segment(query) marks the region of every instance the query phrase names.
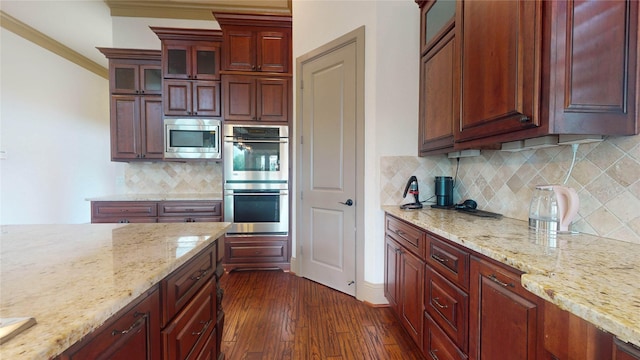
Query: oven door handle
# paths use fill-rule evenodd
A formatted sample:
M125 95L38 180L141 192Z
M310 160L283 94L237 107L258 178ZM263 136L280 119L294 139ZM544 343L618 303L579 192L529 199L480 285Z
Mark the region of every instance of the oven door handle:
M238 193L234 192L229 192L225 195L232 196L265 196L272 195L270 196L277 195L288 195L288 193L286 192L282 192L274 193L276 192L267 193L263 193L257 192L259 193L247 192Z
M247 144L256 143L284 143L284 144L288 143L288 140L253 140L255 139L250 140L233 138L225 138L224 142L227 143L243 143Z

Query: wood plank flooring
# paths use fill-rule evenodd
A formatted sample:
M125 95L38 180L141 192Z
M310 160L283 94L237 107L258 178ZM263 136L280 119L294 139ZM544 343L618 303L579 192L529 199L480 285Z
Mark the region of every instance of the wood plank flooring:
M244 359L248 360L259 359L268 360L297 359L400 359L404 360L423 359L419 350L402 328L388 307L373 308L347 295L301 277L280 271L241 271L225 274L220 281L225 293L222 304L226 315L221 348L227 360Z

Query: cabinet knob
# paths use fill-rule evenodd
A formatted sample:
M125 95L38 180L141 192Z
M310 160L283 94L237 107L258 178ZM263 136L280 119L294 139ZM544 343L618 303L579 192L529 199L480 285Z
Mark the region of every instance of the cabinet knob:
M528 123L532 121L532 119L528 116L524 115L519 119L520 123Z

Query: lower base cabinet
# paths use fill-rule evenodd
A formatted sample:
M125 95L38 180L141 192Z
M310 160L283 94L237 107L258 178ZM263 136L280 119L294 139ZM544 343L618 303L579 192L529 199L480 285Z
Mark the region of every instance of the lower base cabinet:
M532 294L522 287L520 283L520 274L516 274L505 267L471 256L470 273L469 352L469 359L507 359L536 360L541 353L539 344L538 335L542 328L542 322L543 312L540 306L543 300Z
M221 266L218 262L217 252L218 244L214 242L145 293L108 320L98 329L79 342L73 345L60 356L59 360L85 360L108 359L137 360L205 360L216 360L225 358L220 352L221 339L224 323L224 313L221 306L223 292L219 287L218 278L222 275Z
M477 360L640 360L640 347L623 342L592 324L527 291L521 284L521 272L415 226L386 213L385 222L385 296L402 326L422 351L425 359L442 360L472 359ZM414 320L416 313L422 313L420 322ZM417 299L417 294L423 294L423 300ZM424 254L421 259L415 254Z

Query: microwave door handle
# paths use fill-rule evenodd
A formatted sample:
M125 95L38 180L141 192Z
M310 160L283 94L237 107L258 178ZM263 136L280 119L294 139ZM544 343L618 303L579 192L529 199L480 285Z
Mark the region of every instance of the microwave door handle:
M237 193L233 192L235 193L231 193L228 195L237 196L254 196L281 195L288 195L287 192L269 193L249 193L245 192L241 193Z
M288 143L288 140L253 140L255 139L249 140L233 138L228 137L230 138L225 138L225 142L233 142L252 143Z

